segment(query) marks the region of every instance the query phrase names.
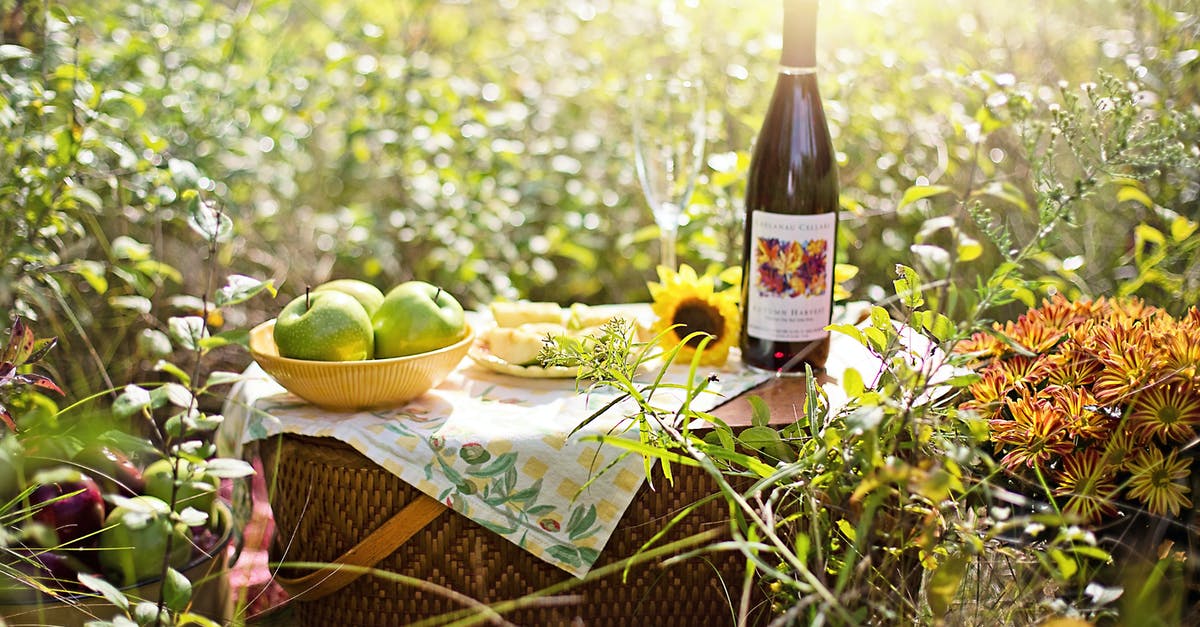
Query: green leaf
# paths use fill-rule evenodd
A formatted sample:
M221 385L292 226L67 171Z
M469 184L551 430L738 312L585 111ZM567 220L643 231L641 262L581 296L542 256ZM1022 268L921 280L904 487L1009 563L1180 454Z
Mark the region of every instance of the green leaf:
M567 545L556 545L548 548L547 553L558 561L562 562L574 567L580 567L582 563L579 552L575 547Z
M123 235L115 238L112 243L112 253L114 257L131 261L142 261L150 259L152 255L152 248L148 245L128 236Z
M1067 556L1062 550L1055 548L1050 548L1049 553L1058 568L1058 576L1065 580L1069 580L1078 570L1078 565L1075 560Z
M140 272L152 278L159 278L167 280L177 284L182 283L182 274L174 267L166 263L152 259L135 262L134 267Z
M151 405L152 399L150 392L143 388L131 384L126 387L113 403L112 410L115 415L120 418L127 418L137 412Z
M103 207L103 203L100 197L93 191L89 189L81 187L68 187L63 193L62 197L73 201L77 205L81 204L89 207L94 211L100 212Z
M1023 192L1018 188L1010 183L1004 183L992 182L972 194L972 197L986 196L1000 200L1017 207L1024 211L1028 211L1030 207L1024 196Z
M109 302L115 308L128 310L143 314L149 314L152 310L152 304L150 300L142 296L132 295L122 295L111 298Z
M199 340L199 346L203 351L207 351L226 346L235 345L244 347L248 347L249 337L249 331L245 329L231 329Z
M103 294L108 290L108 283L105 273L105 266L101 262L90 260L80 260L71 264L71 272L83 278L96 293Z
M960 584L966 572L967 560L963 555L955 555L948 558L940 564L931 576L927 585L926 597L931 610L936 618L942 618L948 613L955 598Z
M885 354L888 344L888 336L878 328L870 327L863 330L867 341L867 346L880 355Z
M936 312L928 311L923 322L924 328L928 331L938 340L944 342L953 336L957 331L957 327L954 322L944 315Z
M215 241L220 242L228 240L233 232L233 224L231 218L223 212L217 210L213 203L201 200L198 194L191 196L188 208L189 214L188 225L207 241Z
M898 279L894 281L895 292L902 302L908 309L917 309L925 303L921 291L922 289L918 273L910 267L897 263L896 268Z
M231 458L214 458L207 461L204 466L205 472L209 475L220 478L227 478L231 479L251 476L255 474L253 466L243 460Z
M157 602L147 601L139 601L134 608L133 617L139 625L153 625L159 616L159 608Z
M222 307L241 303L266 290L273 297L277 294L273 280L262 281L245 275L233 274L228 277L225 285L217 291L215 298L216 307Z
M189 375L174 363L164 360L158 360L154 367L154 371L165 372L173 376L184 385L189 385L191 380Z
M844 536L851 542L855 542L856 538L856 531L853 525L845 519L839 519L836 524Z
M965 262L972 261L980 257L983 251L983 246L979 241L959 232L956 252L960 261Z
M129 601L124 594L120 592L117 588L102 578L97 576L86 573L79 573L77 576L80 583L89 589L100 594L107 600L115 606L124 611L128 611L129 607Z
M186 350L197 350L201 348L199 342L201 338L207 337L208 333L203 318L196 316L188 316L184 317L171 317L168 321L169 334L176 345Z
M769 424L771 416L769 407L765 401L759 396L755 395L751 395L745 398L749 403L751 407L751 422L753 426L765 426Z
M29 57L33 53L27 48L13 44L4 44L0 46L0 62L2 62Z
M856 340L860 343L865 343L865 337L864 337L861 329L854 325L843 323L835 323L827 326L826 329L831 332L836 332L850 337Z
M911 204L921 200L948 193L952 190L949 186L939 185L918 185L907 188L901 200L897 209L901 210Z
M213 371L208 376L205 382L206 387L211 387L241 382L244 378L243 374L237 372L221 371Z
M167 568L166 577L163 587L163 599L166 606L176 613L185 609L192 596L192 588L190 580L174 568Z
M778 432L773 428L766 426L752 426L742 431L737 437L744 445L755 450L761 451L774 446L782 442Z

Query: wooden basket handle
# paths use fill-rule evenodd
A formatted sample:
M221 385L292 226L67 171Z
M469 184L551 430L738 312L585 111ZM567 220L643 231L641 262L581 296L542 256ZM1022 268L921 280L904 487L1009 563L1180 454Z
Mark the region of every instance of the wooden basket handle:
M343 565L369 568L397 550L401 545L432 521L447 508L444 504L423 494L407 505L364 539L327 566L294 579L276 575L275 579L294 600L309 601L321 598L340 590L364 574L357 570L342 570Z

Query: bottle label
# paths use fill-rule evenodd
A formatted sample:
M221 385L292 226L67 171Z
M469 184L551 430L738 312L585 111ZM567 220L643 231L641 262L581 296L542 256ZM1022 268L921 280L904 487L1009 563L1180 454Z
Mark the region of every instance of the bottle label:
M750 336L771 341L809 341L821 339L828 334L824 329L830 322L832 300L834 245L836 234L836 214L797 215L752 211L750 221L751 241L746 315L747 331Z

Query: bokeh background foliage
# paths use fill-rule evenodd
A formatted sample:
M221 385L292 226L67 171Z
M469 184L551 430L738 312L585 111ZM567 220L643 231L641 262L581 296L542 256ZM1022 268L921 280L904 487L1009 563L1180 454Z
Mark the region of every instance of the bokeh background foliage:
M245 325L265 319L305 286L334 277L363 277L383 287L414 277L443 285L472 306L498 297L595 302L646 300L658 238L634 176L626 81L641 72L681 67L704 73L710 108L707 164L680 236L680 260L698 267L739 263L743 183L751 145L769 96L780 44L776 1L501 0L497 2L332 0L0 2L5 42L0 63L0 310L33 318L42 335L57 335L70 359L59 360L57 380L80 394L134 378L170 350L164 319L181 311L202 311L207 249L185 226L185 192L197 190L234 220L236 237L217 251L228 271L276 280L281 295L221 312L214 324ZM1021 0L1013 1L847 0L823 3L820 21L821 84L839 153L844 213L839 259L861 269L848 285L855 299L886 300L897 263L916 267L941 290L938 305L952 315L972 310L973 288L1038 228L1038 213L1060 202L1070 206L1031 268L1049 287L1071 295L1138 294L1177 313L1200 296L1197 151L1200 93L1197 6L1181 0ZM1025 283L1013 283L1012 295L1029 300L1039 295ZM985 312L996 319L1014 315L1002 306ZM1053 149L1058 137L1074 138L1068 149Z

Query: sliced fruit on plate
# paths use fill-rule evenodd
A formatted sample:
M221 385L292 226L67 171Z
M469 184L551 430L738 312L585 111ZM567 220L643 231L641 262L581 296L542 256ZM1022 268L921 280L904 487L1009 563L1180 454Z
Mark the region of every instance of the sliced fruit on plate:
M536 364L538 355L542 348L544 337L566 335L568 330L559 323L527 323L514 327L495 327L488 330L483 334L483 341L487 344L491 354L511 364L520 365Z
M521 301L517 302L493 302L489 307L498 327L517 327L523 324L532 323L548 323L563 324L564 311L559 304L551 302L538 302Z

